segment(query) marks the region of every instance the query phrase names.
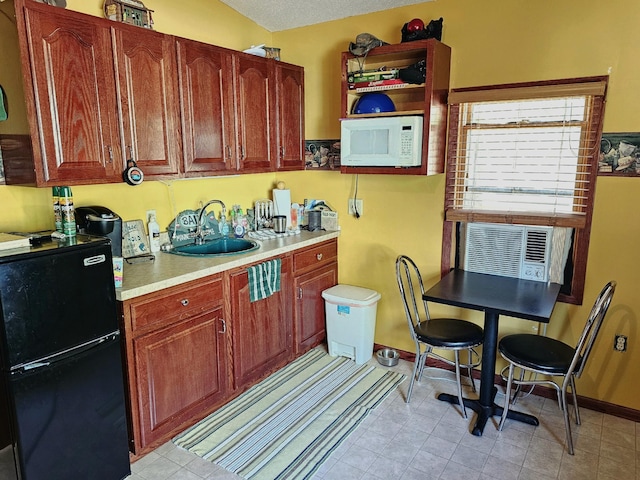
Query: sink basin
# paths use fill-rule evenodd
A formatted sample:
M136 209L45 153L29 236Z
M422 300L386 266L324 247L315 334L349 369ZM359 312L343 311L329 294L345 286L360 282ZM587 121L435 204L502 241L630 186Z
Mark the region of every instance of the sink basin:
M188 256L220 256L231 255L250 252L259 248L259 244L253 240L249 240L236 238L221 238L216 240L208 241L201 245L192 244L176 247L169 253Z

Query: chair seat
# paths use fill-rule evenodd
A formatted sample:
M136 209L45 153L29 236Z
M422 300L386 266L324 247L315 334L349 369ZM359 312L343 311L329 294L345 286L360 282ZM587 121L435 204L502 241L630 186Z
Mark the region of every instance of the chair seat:
M506 336L500 340L498 348L501 354L508 360L519 365L552 375L559 375L566 374L574 357L575 349L564 343L555 339L543 336L530 334L514 334Z
M483 331L481 327L473 323L463 320L451 318L436 318L420 324L415 327L415 331L419 340L434 347L460 349L473 347L481 344L483 340Z

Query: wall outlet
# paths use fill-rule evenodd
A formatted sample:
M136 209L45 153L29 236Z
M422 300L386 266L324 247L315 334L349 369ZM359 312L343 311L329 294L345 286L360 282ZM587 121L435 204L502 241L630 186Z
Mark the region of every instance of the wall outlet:
M148 223L152 215L157 217L156 211L155 209L153 210L147 210L146 213L146 223Z
M348 214L351 215L356 215L356 211L357 213L360 218L363 214L363 200L359 200L349 199L348 202Z
M628 340L627 336L617 334L614 338L614 350L621 352L623 352L627 350L627 340Z

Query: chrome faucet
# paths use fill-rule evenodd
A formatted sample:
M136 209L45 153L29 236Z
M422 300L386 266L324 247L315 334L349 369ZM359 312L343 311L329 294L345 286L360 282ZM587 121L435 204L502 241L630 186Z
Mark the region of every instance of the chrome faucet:
M206 210L208 206L215 203L219 204L222 208L222 215L226 216L226 207L224 203L220 200L215 199L207 202L202 208L199 213L197 226L195 236L195 243L198 245L202 245L205 241L204 239L206 235L203 230L202 220Z

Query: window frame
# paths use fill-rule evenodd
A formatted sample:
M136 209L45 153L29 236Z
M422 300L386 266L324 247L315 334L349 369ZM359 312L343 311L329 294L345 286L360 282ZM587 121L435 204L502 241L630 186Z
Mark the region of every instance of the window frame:
M456 264L458 243L456 237L456 224L461 221L488 222L512 224L547 225L554 226L558 224L574 227L574 235L570 292L560 293L559 300L567 303L582 304L583 297L598 166L598 156L603 123L608 76L596 76L544 81L473 87L451 90L449 98L449 115L447 163L445 186L444 215L441 267L441 274L445 275ZM557 214L551 215L541 215L513 212L483 212L479 211L467 212L461 215L450 208L452 197L455 192L452 177L458 174L456 166L460 129L461 104L477 101L487 101L487 98L498 100L514 100L530 98L548 98L551 91L554 96L568 96L578 94L592 95L594 104L590 119L592 132L589 143L590 155L590 164L583 173L590 177L589 187L584 205L585 209L584 216L577 220ZM595 95L593 86L599 84L601 90Z

